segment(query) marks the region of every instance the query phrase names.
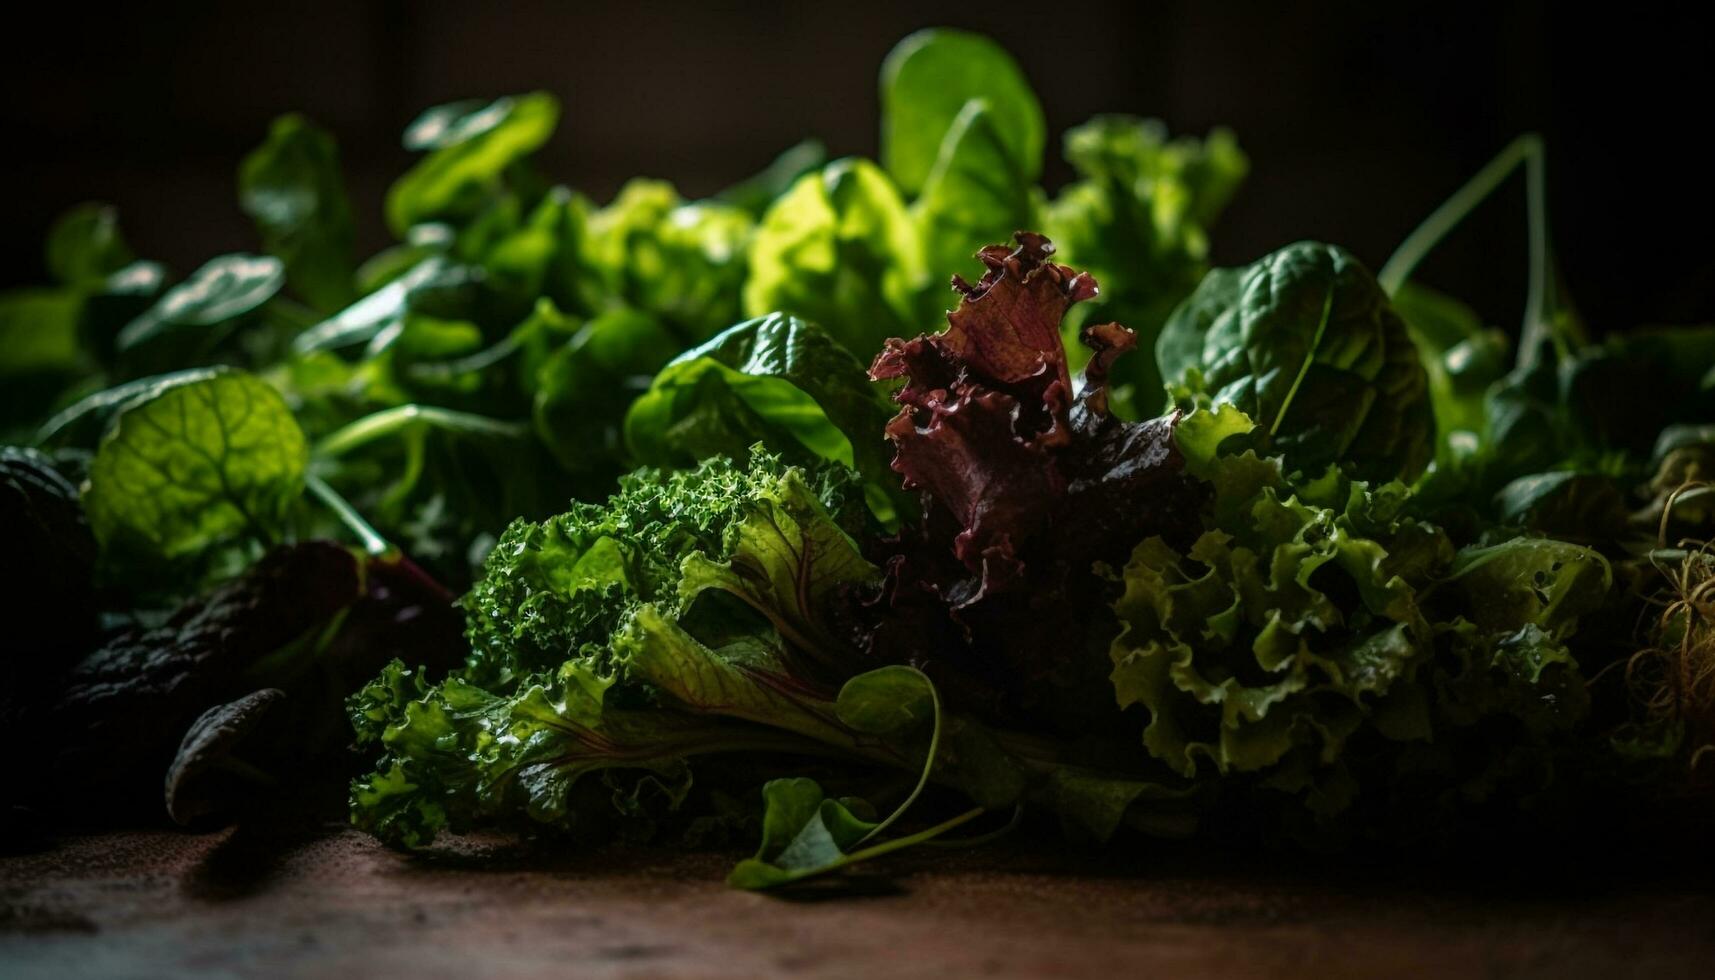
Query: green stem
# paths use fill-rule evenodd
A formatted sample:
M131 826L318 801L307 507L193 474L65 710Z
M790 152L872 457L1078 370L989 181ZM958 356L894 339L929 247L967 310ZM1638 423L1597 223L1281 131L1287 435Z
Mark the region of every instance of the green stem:
M1527 133L1514 140L1412 231L1383 266L1376 279L1390 296L1404 286L1419 263L1522 164L1525 170L1529 259L1529 282L1519 344L1520 361L1527 364L1545 339L1553 342L1564 357L1577 339L1565 337L1554 321L1547 208L1544 147L1539 134Z
M484 416L421 405L407 404L359 418L321 439L314 448L314 454L323 457L336 457L368 443L413 426L428 426L480 437L517 438L525 431L521 424L500 421Z
M886 818L865 835L859 842L867 841L877 836L900 818L915 802L928 784L938 755L942 724L942 710L935 685L926 675L914 668L909 668L920 677L929 692L933 710L933 725L928 749L918 782L905 800Z
M373 556L381 556L395 549L357 512L355 508L322 479L314 475L306 475L306 487L349 528L356 534L366 551Z
M958 849L982 846L1009 835L1021 824L1025 808L1022 803L1014 808L1012 815L1004 825L992 831L968 837L951 840L933 840L924 842L924 846L946 849Z
M788 877L779 880L776 884L787 884L826 874L855 864L901 850L931 840L939 835L973 820L987 812L986 808L976 807L920 832L877 844L865 849L847 854L825 865L797 870Z
M830 867L838 867L853 864L900 850L928 841L947 831L969 822L987 812L986 808L976 807L920 832L877 844L861 850L853 852Z
M1514 140L1412 231L1383 266L1376 279L1390 295L1404 285L1418 264L1525 160L1532 157L1541 158L1542 148L1540 137L1535 134L1525 134Z

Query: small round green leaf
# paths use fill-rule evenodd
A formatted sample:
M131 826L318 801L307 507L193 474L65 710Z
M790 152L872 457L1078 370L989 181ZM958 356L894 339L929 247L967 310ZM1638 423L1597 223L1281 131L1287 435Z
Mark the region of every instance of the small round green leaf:
M218 541L240 534L271 540L303 488L308 453L304 436L279 393L246 372L228 371L202 380L154 391L121 411L92 459L82 497L93 532L105 549L145 558L172 559L190 555Z
M935 713L933 690L927 677L916 669L901 665L891 665L854 677L843 686L836 703L836 713L841 722L851 728L867 734L882 735L906 731L932 721Z

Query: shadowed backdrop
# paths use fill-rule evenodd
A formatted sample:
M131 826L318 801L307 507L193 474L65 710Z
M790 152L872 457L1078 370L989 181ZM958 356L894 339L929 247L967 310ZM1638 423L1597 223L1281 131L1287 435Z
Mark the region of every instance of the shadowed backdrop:
M256 247L256 235L235 202L234 168L278 113L299 109L337 135L365 253L386 244L380 205L387 184L410 164L398 133L422 107L454 99L547 89L564 101L564 120L540 158L545 173L604 201L631 175L669 178L689 197L710 193L754 171L799 138L818 136L837 154L875 155L877 140L876 70L891 44L918 27L947 24L987 32L1014 52L1042 98L1053 143L1046 182L1052 189L1070 175L1058 154L1058 133L1100 111L1159 116L1177 133L1231 126L1253 162L1252 174L1213 235L1217 263L1240 263L1300 237L1341 242L1377 267L1414 224L1516 134L1535 129L1547 137L1553 232L1571 295L1596 331L1715 319L1715 187L1707 154L1695 151L1715 94L1715 49L1708 12L1632 6L1597 18L1562 4L1081 2L1069 4L871 0L862 4L633 2L606 4L538 1L503 4L424 2L133 5L104 12L51 7L0 43L3 126L13 147L0 161L5 187L0 281L10 287L42 278L41 238L55 213L84 199L113 201L135 250L185 273L215 253ZM1524 292L1524 204L1517 180L1424 266L1424 279L1461 296L1501 325L1516 323Z

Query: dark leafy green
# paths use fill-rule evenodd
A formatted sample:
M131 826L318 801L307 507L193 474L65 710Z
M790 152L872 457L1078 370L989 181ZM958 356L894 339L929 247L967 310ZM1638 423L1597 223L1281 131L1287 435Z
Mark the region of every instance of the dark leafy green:
M1308 242L1291 245L1245 268L1212 271L1167 323L1155 348L1164 377L1184 391L1236 406L1263 426L1270 444L1295 469L1311 475L1333 462L1368 480L1415 479L1432 459L1435 429L1426 374L1406 328L1369 272L1349 253L1337 247Z

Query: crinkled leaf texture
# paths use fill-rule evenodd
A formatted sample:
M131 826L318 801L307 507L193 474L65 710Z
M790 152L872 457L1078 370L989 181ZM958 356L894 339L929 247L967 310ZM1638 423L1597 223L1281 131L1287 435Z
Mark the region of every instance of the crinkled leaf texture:
M1373 481L1414 480L1433 457L1435 427L1425 370L1406 327L1369 271L1346 250L1312 241L1288 246L1244 268L1213 270L1168 321L1155 347L1162 374L1171 385L1233 405L1255 420L1290 470L1314 476L1329 464L1340 464L1358 478Z
M361 740L379 742L388 754L375 774L353 785L353 819L385 839L413 847L428 842L440 827L522 819L572 830L609 812L577 803L580 778L595 771L626 772L631 784L614 783L612 802L637 799L639 772L649 774L671 810L689 787L688 757L714 752L825 752L828 744L851 748L851 733L835 716L833 692L856 664L834 619L833 604L844 589L872 584L878 575L834 516L856 503L849 474L831 468L812 475L759 452L746 469L719 458L684 473L634 473L607 505L584 505L540 524L515 523L489 556L485 576L466 599L474 656L464 672L431 689L392 669L353 698L351 710Z
M1409 514L1410 495L1401 484L1365 485L1330 469L1319 479L1295 484L1284 476L1281 460L1256 454L1264 434L1234 406L1205 403L1182 420L1177 435L1189 469L1215 488L1201 537L1184 549L1154 537L1139 543L1123 572L1125 591L1113 606L1124 627L1112 645L1113 690L1122 706L1143 705L1148 715L1142 743L1150 755L1188 776L1254 774L1255 786L1286 793L1323 818L1349 809L1362 789L1396 805L1387 820L1421 814L1430 803L1486 798L1502 786L1541 788L1544 772L1521 775L1520 759L1548 757L1548 739L1571 730L1589 707L1578 665L1564 645L1580 618L1602 604L1610 582L1607 563L1591 550L1551 539L1521 538L1455 552L1443 531Z
M1137 538L1189 525L1203 496L1199 485L1182 474L1170 417L1139 423L1123 423L1108 412L1107 380L1115 361L1130 350L1136 338L1119 324L1087 328L1084 341L1096 351L1076 398L1061 338L1062 321L1071 305L1096 295L1097 285L1088 275L1050 261L1054 246L1038 234L1020 233L1016 249L990 245L979 255L988 272L976 285L954 280L963 297L945 332L889 342L870 370L877 379L907 379L894 397L902 409L886 429L896 454L893 466L921 499L921 520L901 533L888 558L888 581L874 607L877 623L870 647L880 656L921 666L946 688L951 703L990 712L1039 714L1079 732L1092 726L1087 695L1103 686L1105 635L1087 640L1070 622L1100 633L1105 623L1105 586L1091 571L1099 561L1117 561Z
M782 465L777 458L758 453L746 469L723 457L708 460L693 470L673 472L642 470L621 479L619 491L605 504L578 503L569 511L541 522L518 521L506 530L486 560L484 574L465 599L473 648L472 678L486 686L502 685L532 672L554 668L569 658L586 659L598 672L611 672L609 641L635 605L651 601L677 611L683 563L694 554L716 562L730 560L728 533L767 505L790 498L806 524L855 529L857 496L845 471L829 467L812 474Z

